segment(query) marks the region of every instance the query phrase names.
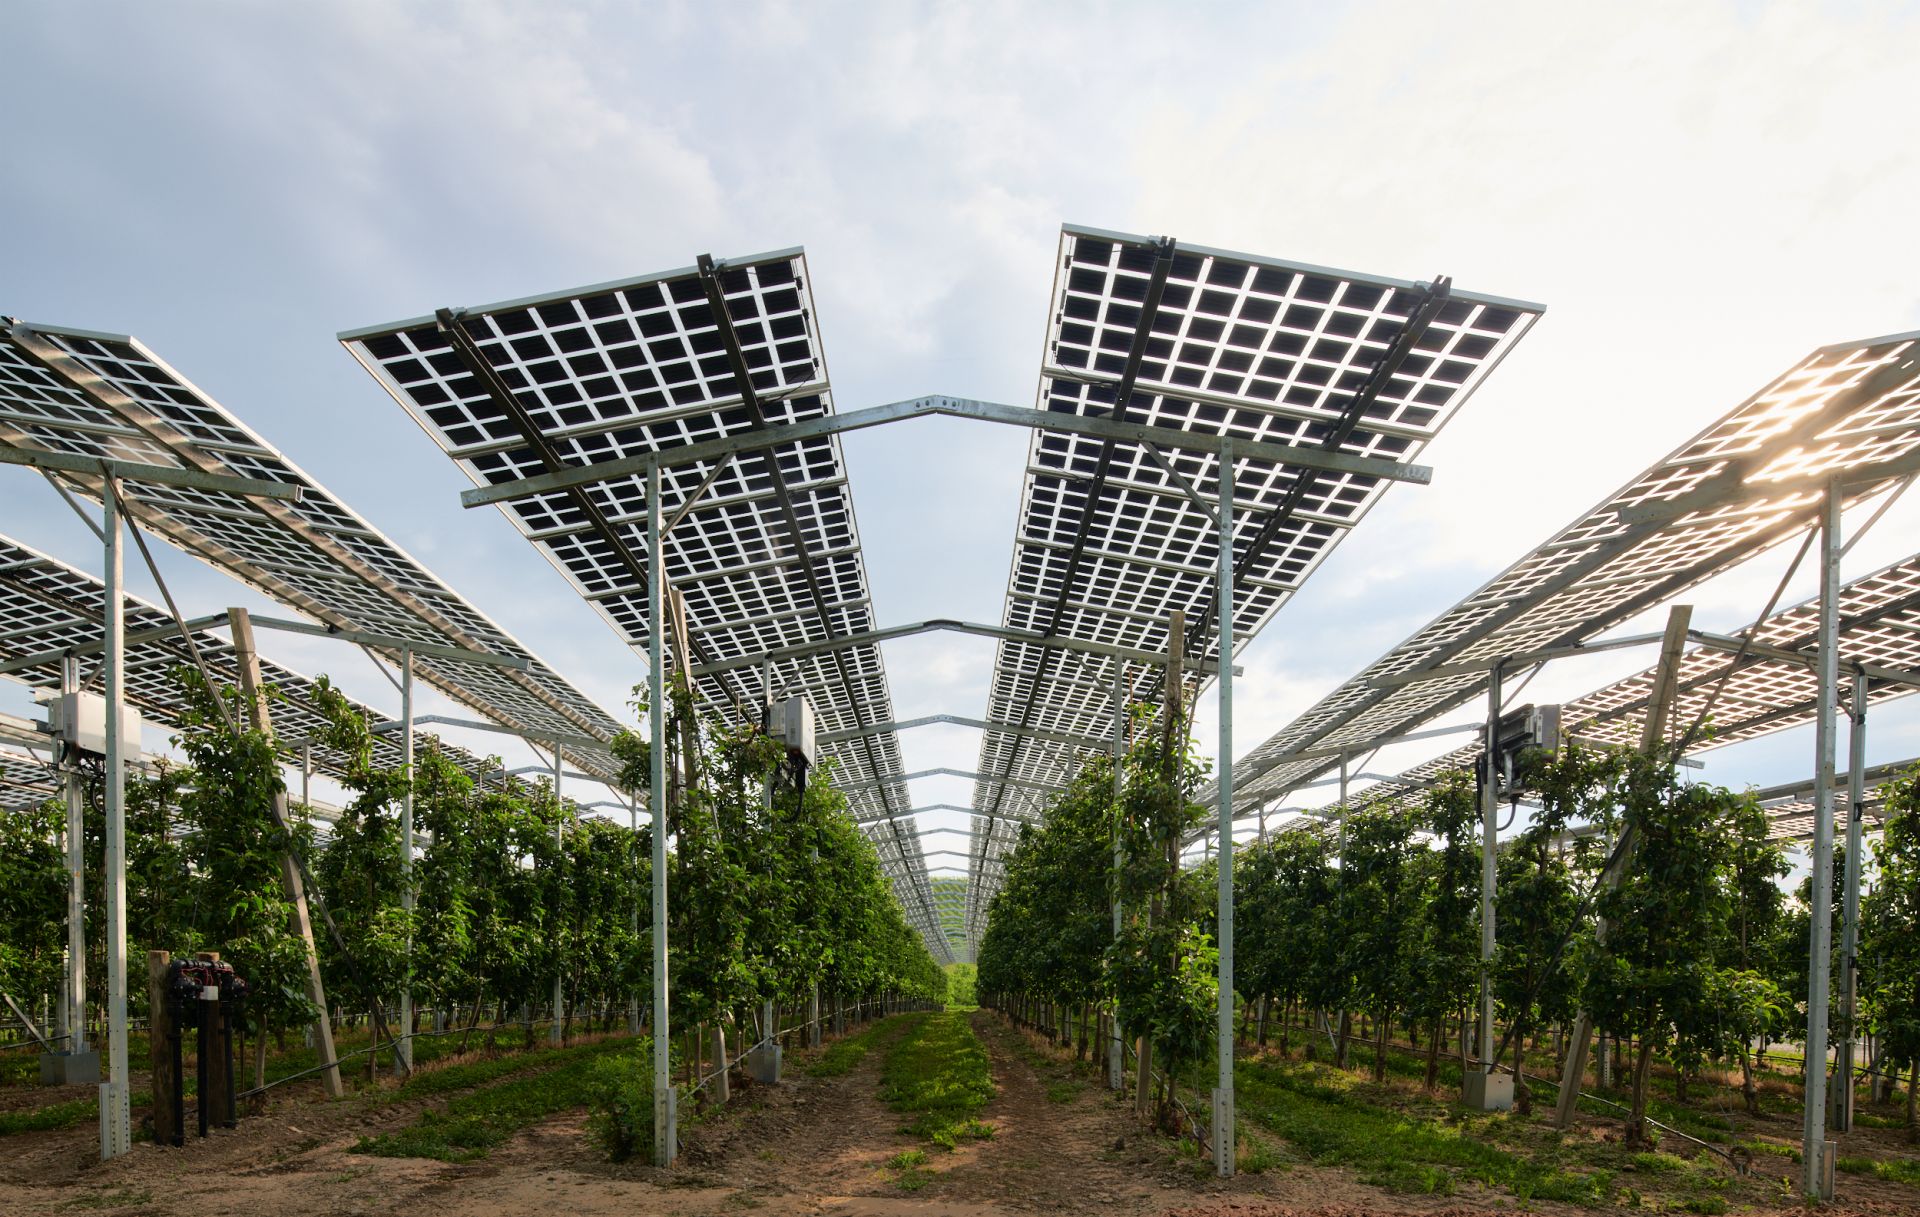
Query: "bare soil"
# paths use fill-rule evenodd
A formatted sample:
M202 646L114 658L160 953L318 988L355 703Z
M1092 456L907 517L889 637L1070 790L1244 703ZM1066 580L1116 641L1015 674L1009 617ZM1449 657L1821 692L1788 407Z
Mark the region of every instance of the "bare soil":
M672 1168L606 1163L586 1137L584 1113L569 1113L532 1127L476 1164L369 1157L348 1152L360 1136L404 1127L446 1096L411 1100L370 1093L328 1104L313 1087L293 1087L260 1114L178 1150L143 1144L115 1163L97 1163L93 1126L0 1138L0 1214L25 1217L86 1212L144 1217L352 1217L365 1214L608 1217L642 1214L829 1214L838 1217L995 1217L1018 1213L1087 1213L1179 1217L1462 1217L1521 1207L1512 1198L1493 1194L1429 1199L1393 1195L1357 1181L1350 1172L1300 1165L1220 1182L1191 1153L1143 1130L1088 1072L992 1014L974 1014L973 1026L988 1049L998 1094L981 1115L995 1135L946 1153L900 1131L903 1121L878 1098L885 1043L876 1043L855 1069L837 1079L805 1076L806 1053L790 1061L786 1086L741 1087L729 1107L684 1131L682 1160ZM1849 1176L1845 1212L1882 1217L1917 1213L1914 1189ZM915 1148L926 1152L926 1162L903 1170L896 1157ZM1535 1204L1533 1212L1576 1211Z

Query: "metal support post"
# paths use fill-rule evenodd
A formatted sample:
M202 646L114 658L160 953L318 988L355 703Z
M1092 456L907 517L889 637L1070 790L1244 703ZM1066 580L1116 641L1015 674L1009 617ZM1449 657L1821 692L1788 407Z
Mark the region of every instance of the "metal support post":
M1214 1133L1216 1174L1231 1178L1235 1169L1234 1035L1233 810L1233 683L1232 664L1234 616L1233 590L1233 495L1234 491L1233 442L1225 439L1220 446L1219 495L1218 647L1220 662L1218 681L1219 744L1217 765L1218 825L1217 889L1218 893L1218 997L1216 1111Z
M1844 877L1840 994L1842 1013L1830 1117L1832 1131L1850 1131L1853 1121L1855 1061L1857 1042L1857 966L1862 869L1864 860L1865 739L1868 680L1865 673L1856 671L1852 683L1849 720L1849 787L1847 837Z
M1124 782L1125 708L1124 661L1115 657L1113 681L1114 734L1111 752L1113 771L1113 889L1111 907L1112 934L1116 943L1121 936L1123 927L1121 884L1124 861L1122 840L1123 814L1121 803ZM1124 1042L1116 1003L1112 1012L1108 1050L1108 1086L1113 1091L1124 1092L1125 1082L1124 1059Z
M403 912L411 919L415 906L413 858L415 840L413 782L415 775L413 704L413 657L411 648L401 648L402 736L403 767L408 783L402 795L401 822L401 891ZM413 935L410 922L406 939L406 979L399 995L398 1026L395 1067L396 1074L404 1077L411 1072L413 1061L412 1045L413 1009L411 978L413 963ZM307 781L303 772L303 798Z
M312 760L312 748L310 742L304 742L301 749L301 797L303 822L310 825L312 820L311 795Z
M641 1033L641 998L637 989L630 993L628 1003L628 1034L637 1038ZM630 931L633 941L637 944L640 932L638 896L629 881L629 913ZM620 791L621 796L626 800L630 813L630 824L633 841L637 843L639 827L638 800L627 791Z
M663 659L664 616L662 609L664 570L661 548L661 475L655 464L647 472L647 597L649 664L649 695L652 841L652 1039L655 1166L671 1166L677 1155L674 1099L671 1076L667 933L665 724L666 704Z
M1802 1162L1804 1195L1831 1199L1830 1174L1826 1168L1826 1097L1831 949L1833 806L1836 743L1837 649L1841 495L1838 480L1829 481L1822 515L1817 657L1815 807L1812 859L1811 919Z
M128 1048L125 796L125 754L127 743L121 736L124 701L124 579L122 534L116 489L109 481L103 494L105 551L104 604L105 655L104 686L106 707L105 844L106 964L108 975L108 1081L102 1084L100 1111L101 1153L103 1160L122 1155L131 1149L130 1098Z
M567 817L566 808L561 796L563 761L560 745L556 742L553 746L552 786L556 804L556 826L555 830L556 866L564 871L566 864L564 853L565 838L564 831ZM565 1007L564 979L565 973L564 963L556 965L553 994L553 1013L549 1036L550 1043L556 1045L563 1043L563 1026Z
M66 855L69 878L67 923L68 955L63 980L65 1005L64 1030L70 1037L65 1050L76 1054L88 1051L86 980L84 795L82 778L75 757L67 754L64 759L63 786L66 805ZM62 661L62 692L70 694L79 690L79 659L70 657Z
M1489 673L1488 710L1484 759L1484 778L1481 789L1482 817L1482 868L1480 902L1480 941L1477 1069L1468 1069L1465 1079L1467 1105L1482 1110L1502 1105L1496 1097L1495 1070L1494 995L1491 974L1496 945L1495 901L1497 874L1497 832L1499 789L1499 727L1503 690L1502 663L1496 662Z

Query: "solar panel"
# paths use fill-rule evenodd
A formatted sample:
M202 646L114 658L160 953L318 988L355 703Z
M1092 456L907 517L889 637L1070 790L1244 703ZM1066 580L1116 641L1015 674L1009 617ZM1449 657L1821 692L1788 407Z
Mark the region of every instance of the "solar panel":
M100 643L103 635L104 583L92 576L8 538L0 536L0 662ZM194 664L169 612L130 594L125 599L124 689L126 697L150 721L177 726L189 708L173 674ZM298 759L300 742L319 736L329 725L316 700L314 683L305 676L262 658L261 677L281 695L272 708L276 737L289 759ZM197 651L216 680L237 687L239 660L230 643L210 628L192 632ZM498 773L490 761L420 734L418 747L435 747L478 781ZM61 686L60 662L56 659L9 673L11 677L36 688L56 690ZM391 730L373 736L373 762L380 768L396 768L405 762L401 741ZM311 752L314 771L346 777L350 758L316 743ZM81 667L81 687L97 684L100 658L97 653ZM354 704L375 728L391 722L370 707Z
M415 654L416 671L429 685L516 730L610 739L620 725L496 624L137 341L126 337L14 323L0 328L0 441L23 448L94 458L118 459L299 485L305 493L298 502L261 501L227 493L129 479L121 492L141 525L283 603L333 626L529 660L529 671L520 671ZM568 757L591 774L611 779L618 769L604 749L569 748ZM95 500L102 494L98 475L58 475Z
M1847 474L1846 501L1855 501L1881 489L1920 448L1920 335L1909 334L1821 348L1344 684L1235 764L1236 806L1269 802L1337 765L1339 752L1365 753L1482 694L1488 665L1494 659L1590 639L1806 527L1823 498L1827 478Z
M1665 738L1676 743L1709 708L1708 729L1687 750L1696 753L1803 725L1816 718L1817 680L1811 664L1818 635L1818 598L1812 598L1769 615L1746 635L1759 650L1738 651L1739 638L1721 638L1683 653ZM1920 554L1852 580L1839 590L1837 652L1844 686L1851 690L1851 672L1865 667L1868 707L1913 693L1920 674ZM1586 743L1610 746L1638 746L1657 669L1650 667L1562 705L1560 718L1567 732ZM1361 794L1362 799L1422 790L1443 772L1474 767L1480 750L1478 743L1465 745L1409 769ZM1811 816L1811 802L1784 816ZM1783 652L1804 655L1808 663L1782 657ZM1788 835L1801 831L1782 827L1777 830Z
M829 415L833 405L804 252L792 248L703 268L689 268L343 333L342 343L478 486L498 485L566 467L590 466ZM662 545L666 580L684 599L695 664L717 663L865 632L876 625L838 436L795 441L738 458L663 466L663 517L674 524ZM817 709L819 734L852 736L825 744L857 818L869 824L904 905L938 956L947 954L919 850L894 817L909 807L896 735L871 729L894 718L880 649L869 642L773 663L772 690L806 695ZM570 489L528 494L501 504L504 513L634 650L648 646L645 475L629 473ZM708 711L732 718L756 717L767 688L756 667L702 676L695 687ZM746 371L746 391L734 373L736 356Z
M50 798L59 797L63 788L59 774L54 770L46 757L8 748L0 748L0 810L16 811L35 806Z
M1453 290L1451 283L1395 280L1068 225L1062 231L1038 396L1039 409L1409 462L1538 318L1541 306ZM1192 498L1211 499L1219 480L1219 457L1041 430L1031 442L1003 621L1011 627L1165 653L1170 611L1186 613L1188 655L1219 659L1213 619L1219 536L1211 512ZM991 730L983 740L975 798L976 914L991 883L977 873L1013 839L1001 817L1019 795L1003 778L1058 788L1113 731L1114 659L1021 642L1000 644L989 699L991 721L1089 739L1084 747ZM1235 634L1232 651L1259 631L1385 492L1384 478L1241 457L1234 461ZM1130 665L1122 676L1135 697L1152 693L1158 672Z

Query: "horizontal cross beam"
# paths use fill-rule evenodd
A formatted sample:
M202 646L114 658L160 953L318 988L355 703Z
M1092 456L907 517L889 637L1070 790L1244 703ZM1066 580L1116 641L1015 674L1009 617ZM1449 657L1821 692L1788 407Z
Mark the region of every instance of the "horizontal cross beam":
M232 475L215 474L191 468L162 466L0 444L0 462L55 472L87 474L121 480L170 485L255 498L301 501L304 489L296 484Z
M860 729L821 734L815 738L819 744L837 743L930 725L950 725L973 728L1105 751L1111 747L1111 740L1082 736L946 714L936 714L912 719L876 723Z
M462 505L471 508L643 474L652 466L668 467L722 459L742 452L835 435L912 418L946 416L1076 434L1109 441L1145 443L1190 451L1218 453L1225 436L941 395L934 395L777 426L771 425L730 436L585 466L577 466L461 492ZM1304 446L1232 437L1236 456L1312 469L1421 484L1431 483L1430 467Z
M530 661L524 657L504 656L443 644L423 643L397 636L344 628L335 626L252 615L252 622L256 627L312 636L332 638L367 646L397 650L409 650L419 656L525 671L530 668Z
M725 671L757 667L766 662L788 660L932 632L946 631L1119 658L1143 664L1165 664L1165 653L1005 627L948 619L929 620L850 634L691 667L690 674L696 678ZM1218 664L1207 660L1189 657L1184 665L1190 670L1206 675L1217 674ZM1235 666L1234 675L1243 674L1241 667Z

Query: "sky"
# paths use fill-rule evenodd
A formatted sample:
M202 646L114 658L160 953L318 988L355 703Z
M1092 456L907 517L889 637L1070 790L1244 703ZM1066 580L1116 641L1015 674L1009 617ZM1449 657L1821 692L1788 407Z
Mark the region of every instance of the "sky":
M464 477L334 340L341 329L795 245L806 246L836 404L842 411L934 392L1029 404L1034 397L1059 225L1074 222L1412 280L1451 274L1460 289L1545 302L1547 314L1423 455L1434 484L1396 487L1242 656L1235 753L1247 751L1348 676L1820 345L1920 328L1920 179L1910 50L1920 43L1920 6L1891 4L1693 3L1538 4L556 3L16 3L0 26L0 67L12 116L0 161L0 315L137 336L616 714L645 668L497 511L460 509ZM1000 620L1027 437L1011 429L935 419L848 435L844 443L878 621ZM993 643L933 634L884 646L898 716L984 713ZM98 545L43 482L0 472L0 532L98 573ZM269 635L267 653L394 714L398 696L361 655L337 644ZM1712 752L1702 776L1737 786L1797 780L1812 770L1810 729ZM1756 616L1792 555L1776 551L1691 593L1697 626L1730 631ZM261 599L164 545L155 556L189 616ZM1847 557L1849 577L1909 555L1920 517L1918 494L1898 503ZM1542 702L1572 697L1651 661L1632 652L1557 664L1528 693ZM978 732L939 726L903 735L907 769L975 767ZM1896 702L1869 726L1870 763L1920 756L1920 711ZM915 805L970 802L970 782L925 778L912 786ZM1388 773L1449 747L1447 739L1386 750L1371 768ZM1216 727L1210 696L1195 726L1209 749ZM25 694L6 688L0 709L24 713ZM1782 603L1814 593L1804 569Z

